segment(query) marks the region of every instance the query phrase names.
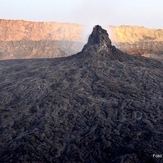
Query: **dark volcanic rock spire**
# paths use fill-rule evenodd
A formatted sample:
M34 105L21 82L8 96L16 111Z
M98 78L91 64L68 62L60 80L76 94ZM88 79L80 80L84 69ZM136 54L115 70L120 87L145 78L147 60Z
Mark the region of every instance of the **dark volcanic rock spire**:
M96 25L93 29L93 31L91 35L90 35L88 40L88 44L104 44L111 45L111 40L109 38L108 34L106 30L102 29L102 27L98 25Z
M124 53L111 44L111 41L107 32L107 31L100 26L98 25L96 25L93 29L93 30L90 36L89 36L87 44L84 47L81 53L84 54L81 56L91 56L91 59L93 56L103 57L100 59L104 59L104 57L111 58L109 59L123 60L127 57L128 59L128 55L124 55L126 54Z
M91 51L93 50L91 49L98 50L96 49L100 50L98 49L102 50L100 49L104 50L105 48L105 51L108 51L108 48L112 47L111 43L111 39L110 41L109 36L106 30L104 30L101 26L97 25L93 28L93 31L89 37L88 40L87 44L85 45L82 51L86 52Z

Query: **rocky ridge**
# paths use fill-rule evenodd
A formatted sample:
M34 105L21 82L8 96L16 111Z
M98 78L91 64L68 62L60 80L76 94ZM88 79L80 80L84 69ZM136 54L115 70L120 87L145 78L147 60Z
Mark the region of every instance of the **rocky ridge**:
M29 40L36 41L47 40L51 40L66 41L81 42L82 39L81 34L83 27L84 26L72 23L67 23L47 22L35 22L19 20L8 20L0 19L0 40L3 41L19 41L24 39Z
M6 20L0 19L0 60L9 59L37 58L45 58L63 56L68 56L80 51L85 43L86 41L84 33L86 33L86 27L77 24L69 23L45 22L32 22L20 20ZM150 29L142 27L134 26L119 26L121 27L113 26L106 27L114 44L115 46L131 55L143 56L155 58L162 59L163 53L163 29ZM48 48L48 51L40 49L44 49L45 44ZM40 47L38 47L39 41L40 43ZM19 51L19 55L17 55L17 51ZM67 54L64 53L68 50ZM51 46L53 44L55 48ZM70 44L72 46L66 46Z
M163 29L151 29L143 27L137 26L127 26L123 25L121 26L109 26L107 29L111 35L111 40L116 43L128 43L126 42L133 44L137 42L146 41L150 42L157 41L163 41Z
M144 163L153 162L160 162L163 160L152 156L154 154L162 154L163 150L162 136L162 109L163 103L162 94L163 86L162 63L156 60L140 57L132 56L122 52L112 45L110 40L106 31L99 26L95 26L94 29L82 51L75 55L66 58L44 59L16 60L0 61L0 128L0 162L104 162L125 162L140 162Z

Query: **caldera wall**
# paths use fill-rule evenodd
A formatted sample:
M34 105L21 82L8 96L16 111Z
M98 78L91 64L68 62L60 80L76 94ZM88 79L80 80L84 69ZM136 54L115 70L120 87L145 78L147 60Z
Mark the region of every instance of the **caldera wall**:
M0 19L0 60L7 59L39 58L59 57L71 55L81 50L84 44L87 40L87 35L85 35L87 28L88 27L72 23L43 22L34 22L19 20L6 20ZM132 55L152 57L162 58L163 54L163 29L152 29L136 26L108 26L106 28L115 46L124 51ZM19 52L19 54L16 53Z

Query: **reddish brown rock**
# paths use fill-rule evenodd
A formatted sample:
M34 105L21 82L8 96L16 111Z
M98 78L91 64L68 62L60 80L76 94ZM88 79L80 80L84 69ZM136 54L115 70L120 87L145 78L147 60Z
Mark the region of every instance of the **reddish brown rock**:
M5 20L1 19L0 22L0 40L3 41L16 41L24 39L35 41L46 40L57 40L76 41L78 42L82 40L81 36L80 38L83 27L83 26L77 24L69 23L46 22L34 22L19 20Z

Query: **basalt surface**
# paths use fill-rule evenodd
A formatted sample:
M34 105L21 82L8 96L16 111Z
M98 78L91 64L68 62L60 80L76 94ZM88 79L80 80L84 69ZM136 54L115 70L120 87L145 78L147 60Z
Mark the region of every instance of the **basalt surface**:
M110 40L106 31L99 26L95 26L93 31L88 40L88 42L80 53L66 58L17 60L0 61L0 146L0 162L82 162L87 163L94 162L115 162L120 163L140 162L144 163L155 162L162 162L161 158L153 157L153 154L163 154L163 144L162 140L163 134L162 130L163 116L162 111L163 101L162 97L163 84L162 63L156 60L140 57L132 56L122 52L112 45Z

